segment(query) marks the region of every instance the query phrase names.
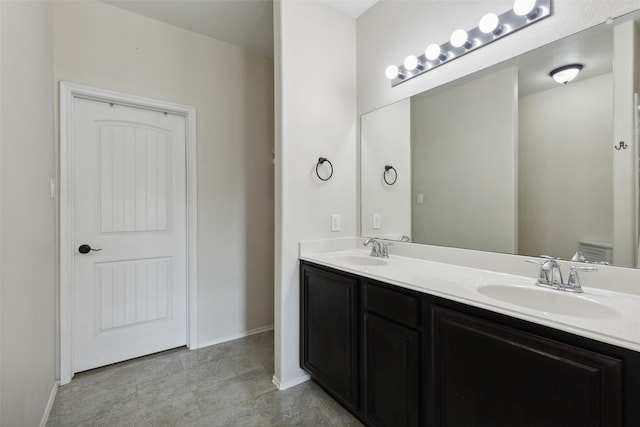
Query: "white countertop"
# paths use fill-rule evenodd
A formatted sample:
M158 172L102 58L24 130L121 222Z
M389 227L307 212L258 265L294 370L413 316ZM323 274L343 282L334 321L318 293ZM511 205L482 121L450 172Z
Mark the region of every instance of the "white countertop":
M357 260L369 263L369 250L359 249L360 239L339 239L332 241L300 242L300 259L305 260L383 282L441 297L554 328L640 352L640 296L626 293L583 286L584 293L576 294L536 286L535 269L532 277L528 277L448 264L410 257L391 254L388 259L370 258L380 265L358 265ZM581 312L576 315L557 314L563 309L546 311L496 299L481 293L483 286L504 286L520 288L536 297L541 296L557 303L581 307ZM604 310L605 315L590 315L590 307Z

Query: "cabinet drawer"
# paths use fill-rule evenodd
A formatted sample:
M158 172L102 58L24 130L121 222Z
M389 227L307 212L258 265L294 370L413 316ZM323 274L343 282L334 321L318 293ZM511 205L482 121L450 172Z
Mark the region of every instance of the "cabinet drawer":
M385 287L372 283L365 284L365 309L388 318L396 322L412 327L419 327L419 303L420 299L416 296L411 294L389 289Z

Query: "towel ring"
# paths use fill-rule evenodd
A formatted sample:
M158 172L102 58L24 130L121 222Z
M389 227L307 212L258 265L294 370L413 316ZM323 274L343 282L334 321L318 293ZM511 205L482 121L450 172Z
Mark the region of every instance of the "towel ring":
M393 185L396 183L398 175L396 170L393 166L389 165L385 165L384 169L383 178L386 184L389 185ZM390 182L387 178L387 174L388 174L390 170L393 170L393 180Z
M324 181L328 181L332 176L334 171L332 163L326 158L324 157L320 157L317 162L315 170L316 170L316 174L320 180ZM320 176L319 169L318 169L320 165L324 164L326 162L329 164L330 168L330 173L328 177L324 178Z

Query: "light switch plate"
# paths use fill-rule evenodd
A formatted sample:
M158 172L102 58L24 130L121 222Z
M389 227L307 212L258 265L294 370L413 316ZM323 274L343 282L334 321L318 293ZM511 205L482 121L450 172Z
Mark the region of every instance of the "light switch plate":
M336 232L340 231L340 215L338 214L332 214L331 217L331 230L332 232Z
M375 229L380 229L381 225L381 215L378 213L373 213L372 216L372 228Z

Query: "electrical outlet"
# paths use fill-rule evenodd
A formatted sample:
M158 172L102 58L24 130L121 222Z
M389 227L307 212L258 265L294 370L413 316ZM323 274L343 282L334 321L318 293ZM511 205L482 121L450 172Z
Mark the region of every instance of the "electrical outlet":
M380 229L381 225L381 215L378 213L373 213L372 218L372 228L375 229Z
M56 181L54 177L50 178L50 197L51 199L55 199L56 197Z
M340 231L340 215L338 214L332 214L331 217L331 230L332 232L336 232Z
M417 194L417 203L419 204L423 204L424 202L424 197L422 193L418 193L420 194Z

